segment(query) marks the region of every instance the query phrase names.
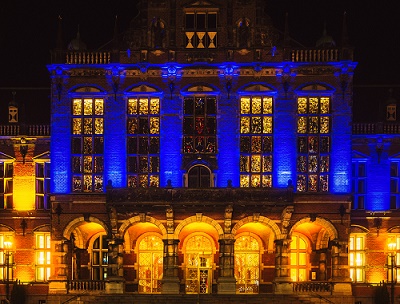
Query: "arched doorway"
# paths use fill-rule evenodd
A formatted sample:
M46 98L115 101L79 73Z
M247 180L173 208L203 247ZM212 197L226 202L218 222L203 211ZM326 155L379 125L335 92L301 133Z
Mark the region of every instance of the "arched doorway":
M191 188L208 188L212 186L211 183L211 173L210 169L203 165L196 165L191 168L188 173L188 187Z

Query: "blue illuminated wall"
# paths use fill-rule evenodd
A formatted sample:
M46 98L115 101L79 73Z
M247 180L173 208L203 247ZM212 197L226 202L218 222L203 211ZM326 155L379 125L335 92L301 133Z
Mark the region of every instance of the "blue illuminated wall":
M226 94L221 94L221 95L218 101L218 110L219 116L217 124L218 128L218 172L217 187L227 187L228 183L228 179L232 181L232 187L240 187L239 174L239 159L240 155L239 138L239 124L237 116L238 110L238 96L234 95L228 99Z
M182 187L182 177L181 166L182 160L181 156L182 126L181 118L179 116L182 106L182 101L178 94L172 94L172 100L170 94L164 94L161 104L160 140L160 186L165 187L170 179L172 187Z
M104 168L105 172L104 177L104 187L107 185L108 181L112 181L112 187L126 187L127 169L126 160L127 162L126 133L126 97L122 94L116 94L116 100L114 94L110 94L105 101L104 145Z
M50 143L51 159L51 184L50 188L51 193L69 193L71 190L71 159L70 155L71 147L71 123L70 118L71 112L70 101L67 95L58 95L56 90L53 89L51 125L51 139ZM62 81L61 75L57 75L60 79L52 81Z
M273 173L274 187L287 187L289 180L292 180L294 187L296 183L296 136L297 125L296 124L296 102L292 99L287 99L278 96L274 105L274 135Z

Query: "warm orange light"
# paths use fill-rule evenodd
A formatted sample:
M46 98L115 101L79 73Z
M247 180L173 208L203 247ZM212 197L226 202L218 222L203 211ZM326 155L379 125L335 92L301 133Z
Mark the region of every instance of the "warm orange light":
M4 241L3 243L4 247L6 250L10 250L12 247L12 242L10 241Z
M388 250L390 251L394 251L396 250L396 246L397 246L396 242L391 239L389 243L388 244Z
M35 210L35 176L15 176L13 181L14 185L13 190L13 200L15 209L20 211L27 210Z

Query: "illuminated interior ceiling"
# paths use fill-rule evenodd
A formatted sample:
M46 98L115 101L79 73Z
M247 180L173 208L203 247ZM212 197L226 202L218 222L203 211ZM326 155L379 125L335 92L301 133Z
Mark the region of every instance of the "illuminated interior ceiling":
M326 228L321 225L315 222L307 222L301 224L295 228L295 232L299 233L307 237L308 239L313 241L313 243L316 243L320 234L323 234L320 236L323 236L326 232Z
M271 229L267 226L260 223L247 223L239 228L237 231L237 235L241 234L239 233L249 232L253 233L259 236L263 241L263 246L266 247L269 242L269 238L271 237Z
M201 222L195 222L187 225L182 229L179 235L179 239L181 240L180 245L181 247L184 239L189 235L193 233L200 232L206 233L207 235L211 236L214 240L215 244L218 244L218 241L219 237L216 229L211 225L207 223Z
M83 244L87 244L87 243L93 235L97 234L98 233L105 232L104 228L99 224L97 223L89 222L91 223L84 222L78 226L74 229L74 232L77 236L82 238Z
M145 222L143 223L136 223L136 224L129 227L127 232L129 235L130 240L137 240L142 234L150 232L161 234L161 232L159 228L155 225L151 223Z

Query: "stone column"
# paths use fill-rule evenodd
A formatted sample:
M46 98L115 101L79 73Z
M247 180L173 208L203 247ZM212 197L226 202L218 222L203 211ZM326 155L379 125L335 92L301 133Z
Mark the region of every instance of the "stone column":
M231 238L220 239L219 242L220 245L219 264L220 269L218 281L218 294L236 294L236 280L234 276L234 244L235 240L232 236Z
M335 294L352 295L351 280L349 274L348 258L348 254L346 249L347 245L346 241L335 240L331 242L332 248L332 279L331 279L334 284L333 289L333 293Z
M108 275L105 287L106 293L113 294L120 294L124 293L125 286L124 281L123 274L123 270L122 263L123 265L122 250L122 246L123 240L115 238L109 241L108 246L109 251L108 252L109 260Z
M163 269L164 267L163 275L161 291L162 294L179 294L180 286L179 276L178 271L178 248L179 240L173 238L172 234L171 237L163 240L164 244L164 250Z
M282 239L278 240L275 240L275 266L276 272L274 281L275 287L275 293L282 294L287 294L293 292L290 275L289 255L289 251L290 239Z
M68 267L67 263L68 243L63 240L56 240L51 242L51 246L53 250L52 266L52 274L49 280L49 293L60 293L65 294L67 291L67 267Z
M319 271L317 279L321 281L325 281L327 279L326 260L326 250L328 249L322 249L318 251L319 255Z

